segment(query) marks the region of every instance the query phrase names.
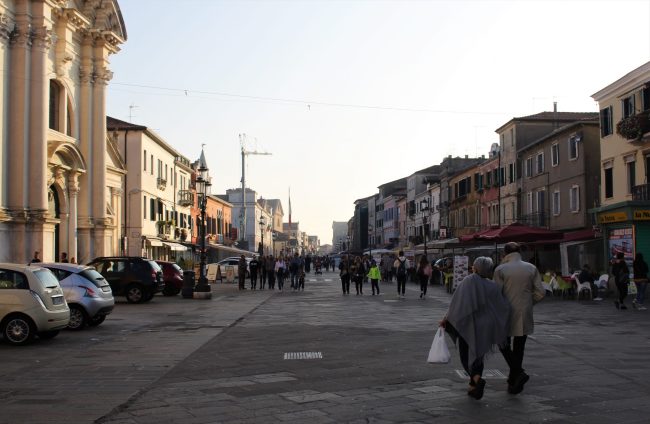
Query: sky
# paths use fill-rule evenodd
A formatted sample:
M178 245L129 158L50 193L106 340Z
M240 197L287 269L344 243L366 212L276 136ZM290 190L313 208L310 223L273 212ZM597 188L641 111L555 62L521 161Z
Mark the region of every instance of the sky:
M246 156L246 185L265 198L280 198L288 222L288 196L291 191L292 221L300 223L300 230L319 237L322 244L332 243L332 221L348 221L354 213L354 201L377 193L377 187L435 164L447 156L482 156L498 138L495 130L513 118L552 110L555 101L559 111L597 112L598 106L590 96L650 60L650 0L512 1L325 1L118 0L129 36L121 51L109 58L114 76L108 87L107 111L110 116L151 128L183 155L194 162L204 147L215 195L241 186L241 134L245 134L245 149L272 154Z

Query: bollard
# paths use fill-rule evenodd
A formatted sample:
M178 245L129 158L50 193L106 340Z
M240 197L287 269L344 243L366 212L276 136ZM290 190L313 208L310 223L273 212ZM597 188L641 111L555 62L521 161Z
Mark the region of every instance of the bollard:
M193 298L195 283L195 270L184 270L183 275L184 279L181 293L183 298L189 299Z

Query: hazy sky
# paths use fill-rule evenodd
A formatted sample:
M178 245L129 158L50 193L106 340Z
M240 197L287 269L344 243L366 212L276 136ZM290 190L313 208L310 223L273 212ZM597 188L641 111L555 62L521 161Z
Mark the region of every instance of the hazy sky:
M299 220L301 230L320 236L322 245L332 241L331 221L347 221L354 212L353 201L377 193L377 186L440 162L445 155L486 155L491 143L499 141L494 130L513 118L551 110L556 100L559 111L597 111L597 105L589 96L650 60L650 1L317 1L119 0L129 38L118 54L110 57L114 77L109 86L108 115L132 122L150 127L191 160L197 159L204 142L215 195L240 186L241 166L239 134L248 134L248 150L269 151L273 156L248 156L246 184L265 198L281 198L286 214L290 187L294 223Z

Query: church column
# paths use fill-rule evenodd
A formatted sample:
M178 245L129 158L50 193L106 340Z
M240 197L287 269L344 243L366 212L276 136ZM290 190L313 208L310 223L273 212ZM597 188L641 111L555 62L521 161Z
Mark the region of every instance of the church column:
M122 251L123 243L123 237L126 237L128 235L122 233L122 205L123 189L116 187L111 187L111 205L114 212L114 237L117 241L116 245L117 249L112 254L125 254L127 253Z
M91 183L93 187L93 205L92 214L95 224L95 240L94 249L97 254L104 255L107 248L106 238L110 235L106 234L106 203L107 199L106 172L106 89L108 82L112 77L112 73L108 68L108 50L104 39L99 36L95 39L93 55L95 82L93 89L92 118L92 165L93 171Z
M68 228L68 243L67 247L68 251L68 255L70 258L74 257L77 259L77 263L85 263L93 258L80 258L77 249L78 203L79 185L79 173L73 171L68 174L67 189L69 209Z
M25 147L27 140L26 124L27 116L27 85L30 80L30 76L28 72L28 54L31 48L31 26L29 20L26 0L16 0L15 23L14 29L11 35L10 45L9 100L10 107L7 121L9 125L7 149L7 174L13 183L8 186L7 205L14 213L26 209L26 201L25 196L27 189L25 182L28 171L27 157Z
M47 76L47 62L48 52L52 43L52 33L49 7L45 2L41 3L32 3L33 25L33 43L31 55L30 97L29 114L29 176L28 205L31 210L41 214L48 209L47 188L47 176L48 169L47 146L49 98L49 80Z
M7 69L9 52L8 47L12 26L11 22L6 14L0 13L0 69ZM5 176L3 172L0 172L0 220L2 220L3 214L3 207L7 206L6 191L8 185L5 181ZM5 94L5 89L9 87L7 78L3 74L0 78L0 99L6 99ZM3 142L7 142L7 136L4 119L0 119L0 138ZM4 154L4 149L0 149L0 166L6 169L6 162L7 158ZM6 102L0 101L0 116L5 116L5 112Z

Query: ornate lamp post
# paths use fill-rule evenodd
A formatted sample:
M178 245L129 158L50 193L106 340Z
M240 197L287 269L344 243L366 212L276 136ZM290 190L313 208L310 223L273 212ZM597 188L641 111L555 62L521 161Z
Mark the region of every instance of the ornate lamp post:
M422 219L423 221L424 246L424 254L426 258L427 256L427 238L428 228L427 215L423 215ZM420 210L425 213L429 211L429 200L430 199L426 198L420 202Z
M199 196L199 206L201 213L201 224L199 230L199 234L201 239L200 268L200 276L194 294L194 298L207 299L211 299L211 288L207 281L206 258L206 218L207 196L211 184L208 179L208 168L202 163L198 170L199 174L196 179L197 192Z
M260 256L264 256L264 237L265 227L266 223L263 216L260 217L259 225L261 232L261 245L259 251Z

